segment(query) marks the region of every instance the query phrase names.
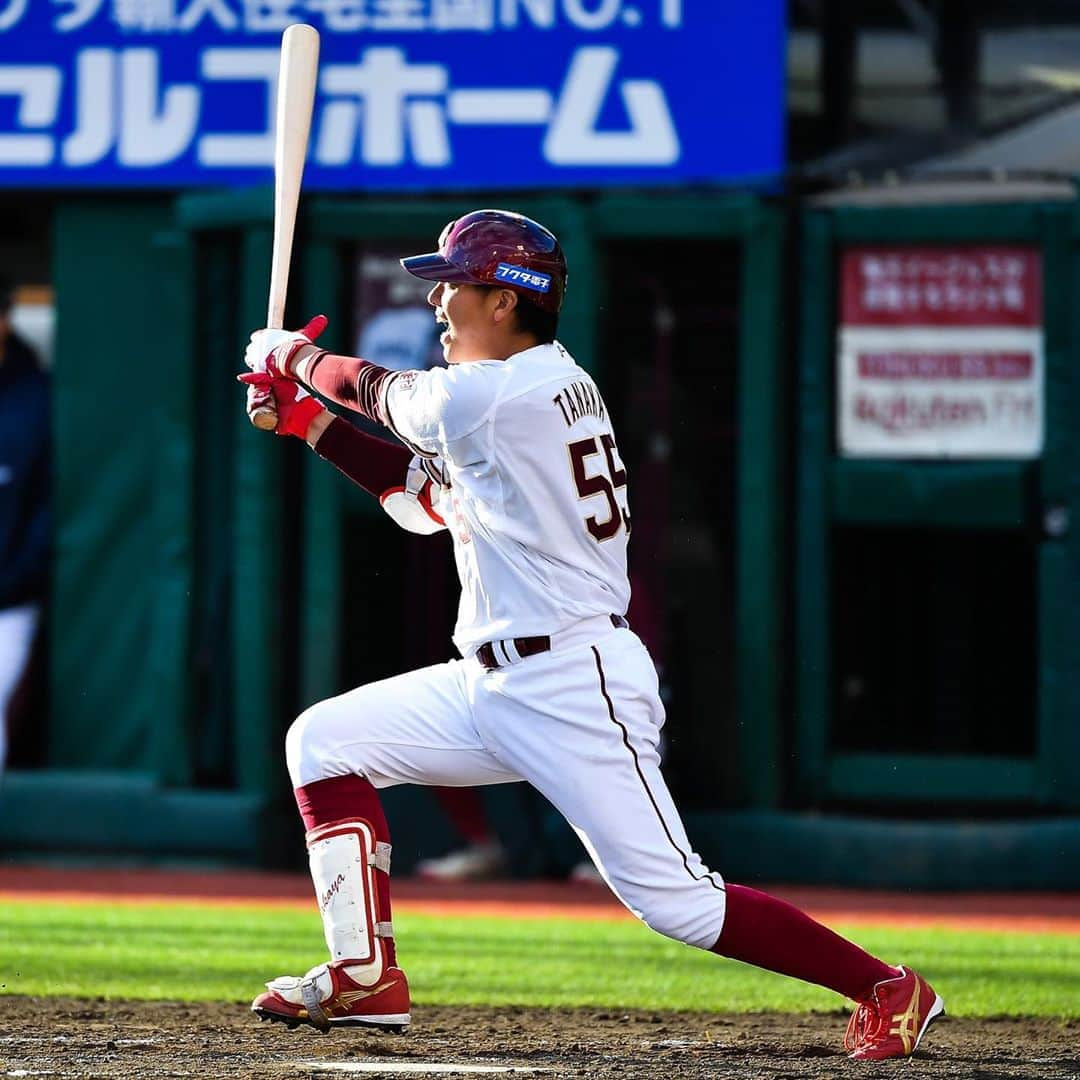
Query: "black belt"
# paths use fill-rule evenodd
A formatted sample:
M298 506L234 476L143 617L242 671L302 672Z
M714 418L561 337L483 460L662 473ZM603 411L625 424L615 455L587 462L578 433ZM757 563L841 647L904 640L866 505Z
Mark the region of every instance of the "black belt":
M484 668L489 671L494 670L514 662L502 642L485 642L475 652L476 657ZM520 659L550 651L551 647L551 637L546 635L510 639ZM615 628L628 628L628 622L622 615L610 614L610 621Z

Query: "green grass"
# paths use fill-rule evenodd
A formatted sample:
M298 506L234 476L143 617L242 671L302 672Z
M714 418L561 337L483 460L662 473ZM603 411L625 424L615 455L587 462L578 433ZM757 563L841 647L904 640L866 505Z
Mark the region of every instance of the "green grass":
M585 1005L606 1008L691 1009L723 1012L833 1010L844 1006L837 995L669 942L635 923L456 918L403 914L395 916L401 962L409 974L416 1002L423 1004ZM268 978L285 973L300 974L326 956L316 912L235 907L70 905L36 901L0 904L0 993L205 1001L248 1001ZM885 959L907 963L924 972L944 996L951 1014L967 1016L1011 1015L1080 1017L1080 936L922 930L917 932L862 927L848 934Z

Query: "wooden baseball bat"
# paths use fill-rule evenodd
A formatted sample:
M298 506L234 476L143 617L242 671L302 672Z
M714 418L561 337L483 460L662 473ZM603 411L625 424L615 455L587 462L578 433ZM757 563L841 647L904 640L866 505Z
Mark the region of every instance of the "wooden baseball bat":
M279 68L275 130L275 213L267 323L269 328L282 328L299 197L308 145L317 77L320 35L313 27L296 23L286 28L282 37ZM250 413L251 422L259 429L272 430L277 424L277 414L271 398Z

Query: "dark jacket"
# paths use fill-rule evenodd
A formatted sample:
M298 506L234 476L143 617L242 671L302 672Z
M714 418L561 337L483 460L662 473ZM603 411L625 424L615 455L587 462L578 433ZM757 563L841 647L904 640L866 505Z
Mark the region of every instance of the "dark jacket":
M8 336L0 369L0 609L43 598L47 584L50 536L49 487L49 441L50 419L47 376L42 372L30 347L15 334Z

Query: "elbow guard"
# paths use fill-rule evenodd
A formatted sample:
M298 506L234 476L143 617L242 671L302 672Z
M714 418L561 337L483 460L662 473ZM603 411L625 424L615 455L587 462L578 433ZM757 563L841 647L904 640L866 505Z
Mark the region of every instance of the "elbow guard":
M446 528L445 520L439 512L439 505L445 489L443 482L439 462L424 460L414 454L408 466L405 485L387 489L380 497L380 505L397 524L408 531L423 535L432 534Z

